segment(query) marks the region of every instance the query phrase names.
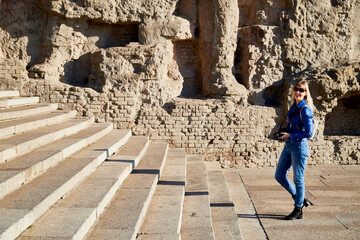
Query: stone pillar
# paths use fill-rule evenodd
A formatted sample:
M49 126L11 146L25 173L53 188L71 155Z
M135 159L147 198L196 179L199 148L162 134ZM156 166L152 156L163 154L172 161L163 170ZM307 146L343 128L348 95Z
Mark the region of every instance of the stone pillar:
M245 96L246 92L245 87L238 83L233 75L232 70L234 63L234 56L237 44L237 32L239 13L237 0L213 0L212 3L200 1L199 10L201 34L200 37L202 62L203 84L203 91L205 95L218 95L225 96L234 95ZM209 9L214 9L214 11L209 13ZM205 8L212 4L211 8ZM207 13L202 13L202 11L208 11Z

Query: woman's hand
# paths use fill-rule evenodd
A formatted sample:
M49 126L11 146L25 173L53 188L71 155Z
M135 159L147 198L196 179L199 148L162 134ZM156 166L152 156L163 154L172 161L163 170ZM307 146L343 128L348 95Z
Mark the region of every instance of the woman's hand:
M290 137L290 134L285 132L281 132L282 136L278 139L285 139Z

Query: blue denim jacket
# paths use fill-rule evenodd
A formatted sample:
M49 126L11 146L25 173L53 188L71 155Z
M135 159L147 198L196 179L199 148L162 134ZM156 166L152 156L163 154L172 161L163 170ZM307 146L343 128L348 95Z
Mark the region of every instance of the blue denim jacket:
M306 141L308 140L306 139L311 137L313 133L313 120L312 122L313 114L311 108L308 106L306 106L306 101L304 98L297 106L295 102L291 107L288 113L287 118L287 132L290 133L290 138L289 136L288 141L295 142L299 142ZM301 111L301 119L300 116L300 109Z

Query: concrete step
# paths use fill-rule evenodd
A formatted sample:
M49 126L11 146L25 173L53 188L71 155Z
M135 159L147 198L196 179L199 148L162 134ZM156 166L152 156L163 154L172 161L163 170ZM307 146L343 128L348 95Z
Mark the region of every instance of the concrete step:
M0 109L0 121L13 119L32 116L48 112L54 111L58 108L58 104L56 103L51 104L45 103L37 103L39 104L22 106L12 108L8 108Z
M208 175L209 184L210 202L212 220L212 224L214 231L215 239L219 240L236 239L242 239L237 216L234 204L231 199L225 177L220 166L218 162L213 161L211 162L207 162L205 163Z
M85 238L86 239L136 239L136 236L145 216L161 172L164 166L168 149L168 144L159 142L151 142L143 157L138 165L124 182L121 186L118 192Z
M88 127L93 123L93 119L86 118L88 119L72 119L65 122L29 132L22 134L17 135L4 139L0 140L0 163L2 163L30 152L37 148L48 144L64 137L69 136L78 132Z
M47 126L59 123L71 118L75 117L77 113L75 110L71 111L59 111L28 117L5 121L0 121L0 139L8 137L13 135Z
M45 215L32 225L32 227L24 232L19 239L61 239L82 239L89 229L100 215L116 193L120 185L128 176L137 164L147 148L149 142L147 137L131 137L127 143L115 154L111 156L97 168L95 172L70 192L67 197L57 203L57 205L49 210Z
M84 180L88 176L95 171L98 166L108 157L118 150L130 137L130 130L114 130L94 144L84 149L67 159L63 161L56 166L37 178L0 200L0 239L14 239L30 226L52 206L78 184Z
M150 204L149 209L145 217L144 222L141 227L137 238L138 240L161 239L180 239L180 233L183 205L185 191L186 169L186 155L184 149L180 149L170 148L168 154L166 163L153 197Z
M89 127L75 134L56 141L48 145L38 148L31 152L7 162L0 164L0 198L1 198L10 193L44 173L49 168L53 167L61 161L87 146L95 142L110 132L113 128L112 124L108 123L102 123L100 124L93 124Z
M19 91L0 91L0 99L3 98L17 97L21 96L20 95Z
M186 185L181 232L181 239L194 239L203 240L215 239L214 232L212 225L210 202L209 193L208 178L205 164L201 155L187 155L187 166Z
M17 106L27 105L34 104L39 102L39 97L15 97L17 98L1 99L0 100L0 108L16 107Z

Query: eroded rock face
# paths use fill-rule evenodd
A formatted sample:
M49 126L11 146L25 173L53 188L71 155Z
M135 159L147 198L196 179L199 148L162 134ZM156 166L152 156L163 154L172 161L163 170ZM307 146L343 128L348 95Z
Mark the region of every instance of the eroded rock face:
M40 9L38 1L34 0L24 2L22 1L9 0L5 1L0 1L0 46L0 59L15 59L26 62L30 65L35 63L37 59L39 59L41 55L42 41L42 34L46 26L47 14Z
M286 37L283 41L287 47L286 51L285 62L292 72L298 72L306 69L310 67L332 65L334 66L348 62L359 60L359 10L360 2L356 0L353 1L292 1L289 5L289 18Z
M168 72L172 67L176 65L172 51L172 47L171 43L167 42L154 45L142 45L135 43L131 44L126 47L118 47L103 49L92 54L91 57L91 72L88 85L94 89L99 91L106 92L111 91L112 88L117 87L122 88L124 92L136 94L143 92L148 92L142 95L143 98L161 105L165 104L166 100L171 99L180 95L182 88L181 81L176 81L182 78L176 68L174 71ZM179 75L174 77L174 73Z
M92 19L107 23L112 23L141 22L145 19L163 20L170 17L175 10L177 0L161 0L157 1L137 0L114 0L110 1L92 0L54 0L56 1L41 0L41 4L47 11L64 16L66 18L84 18Z
M314 164L329 163L330 159L339 163L358 163L356 150L360 145L359 137L360 122L347 119L359 119L359 107L360 85L359 67L360 57L360 0L343 1L337 0L304 1L298 0L162 0L157 1L141 0L112 0L108 1L92 0L30 0L24 1L0 0L0 89L19 89L24 94L41 96L44 101L60 102L62 108L75 108L83 115L93 116L99 121L112 121L120 128L131 127L136 134L147 134L154 138L164 139L179 147L184 147L190 152L205 153L209 159L218 158L227 165L256 166L273 166L282 147L267 139L276 130L276 124L285 112L289 94L288 89L295 80L308 79L315 106L315 115L320 119L321 141L316 146L316 157L311 160ZM353 146L343 151L347 143ZM334 152L326 152L330 145Z

